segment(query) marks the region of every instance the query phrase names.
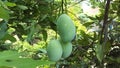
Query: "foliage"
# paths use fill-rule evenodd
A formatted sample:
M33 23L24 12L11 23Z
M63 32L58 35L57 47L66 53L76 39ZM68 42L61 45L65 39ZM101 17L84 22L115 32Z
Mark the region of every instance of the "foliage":
M9 68L14 66L18 68L29 68L27 67L35 68L36 66L48 68L49 67L54 67L63 68L61 67L70 68L82 68L97 67L104 68L102 67L111 68L116 68L120 67L120 15L120 8L119 10L120 5L120 1L118 0L114 0L110 2L110 6L108 14L107 24L105 24L106 28L105 27L106 33L104 30L102 31L105 19L104 19L106 3L109 0L89 0L88 2L92 8L93 9L97 8L98 10L99 8L99 13L96 15L92 15L92 12L88 13L84 13L81 5L84 0L32 0L0 0L0 64L1 68ZM59 16L64 13L65 13L69 15L73 21L76 27L76 38L72 41L73 45L73 50L71 56L63 60L61 60L55 63L53 62L48 61L48 57L46 55L46 45L51 39L55 39L59 37L56 29L56 25L54 24ZM16 51L11 51L11 50L15 50Z
M4 66L13 67L22 68L26 68L30 66L30 68L34 68L38 66L43 65L53 64L53 62L41 60L35 60L28 58L20 58L19 56L20 54L16 52L18 51L4 51L0 53L1 57L0 56L1 63L0 61L0 66Z

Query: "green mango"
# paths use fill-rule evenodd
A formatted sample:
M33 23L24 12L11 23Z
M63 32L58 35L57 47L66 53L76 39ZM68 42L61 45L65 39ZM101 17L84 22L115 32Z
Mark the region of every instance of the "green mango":
M57 40L51 40L48 44L47 49L46 47L48 58L49 56L50 61L56 61L60 60L60 59L62 55L62 47L59 41Z
M64 42L71 42L74 38L76 33L76 29L74 24L73 23L73 22L70 17L66 14L62 14L57 20L56 24L57 26L58 33L63 41Z
M70 56L72 51L72 43L70 42L67 43L61 42L62 48L63 49L62 58L66 58Z

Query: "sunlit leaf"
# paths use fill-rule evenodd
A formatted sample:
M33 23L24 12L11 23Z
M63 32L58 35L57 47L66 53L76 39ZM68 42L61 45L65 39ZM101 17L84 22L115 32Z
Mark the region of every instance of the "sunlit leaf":
M4 2L5 4L6 5L10 7L12 7L16 6L16 4L11 2Z
M27 10L29 8L27 6L21 5L17 5L19 8L23 10Z

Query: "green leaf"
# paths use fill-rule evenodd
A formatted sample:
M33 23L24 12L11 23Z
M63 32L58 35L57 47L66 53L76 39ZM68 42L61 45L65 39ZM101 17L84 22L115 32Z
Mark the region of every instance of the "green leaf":
M7 22L3 21L1 22L0 23L0 29L1 27L0 31L1 30L5 31L7 28Z
M44 0L49 3L54 1L52 0Z
M46 49L39 49L39 51L43 53L47 53Z
M107 43L98 44L100 43L96 44L95 51L96 52L96 56L101 63L104 57L104 55L108 53L111 47L111 45L109 41L105 42Z
M89 27L90 25L94 23L95 22L88 22L83 24L84 26Z
M114 57L108 57L108 58L110 61L120 63L120 57L112 58Z
M33 23L35 22L31 23L30 33L28 34L27 41L30 42L31 42L31 41L36 30L35 29L35 23Z
M4 52L0 52L0 66L14 67L19 68L29 68L27 67L32 68L36 68L37 66L44 65L54 64L54 62L43 60L34 60L30 58L20 58L20 54L16 51L2 51Z
M3 22L0 22L0 39L2 39L6 34L7 27L7 23L5 21L1 21Z
M6 5L10 7L12 7L16 6L16 4L11 2L4 2L5 4Z
M48 15L47 14L43 16L40 21L42 21L47 18Z
M0 60L1 60L0 64L1 66L1 62L6 60L10 60L15 59L19 57L19 53L16 52L18 51L13 51L10 50L6 51L0 52Z
M97 59L98 59L101 63L104 57L104 52L103 54L104 50L103 52L103 46L99 44L96 44L95 49Z
M27 10L29 8L27 6L21 5L17 5L19 8L23 10Z
M4 66L0 66L0 68L11 68L13 67Z
M42 31L44 41L48 40L47 39L47 31L45 30Z
M117 60L118 63L120 63L120 57L118 57Z
M0 31L0 39L3 39L4 35L5 37L6 32L4 31Z
M17 41L16 40L12 35L8 34L6 34L2 39L3 41L8 40L12 41L13 42Z
M104 51L103 49L104 53L105 54L106 54L110 51L111 47L110 41L108 41L104 44L103 45Z
M9 11L0 6L0 18L1 18L8 21L9 17L10 19L9 12Z

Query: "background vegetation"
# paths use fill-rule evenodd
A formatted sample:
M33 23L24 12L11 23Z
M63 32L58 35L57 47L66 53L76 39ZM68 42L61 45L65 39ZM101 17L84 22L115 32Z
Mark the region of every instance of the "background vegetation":
M120 5L120 1L118 0L111 0L113 1L107 0L94 0L86 1L88 5L93 9L97 9L100 11L96 14L93 13L95 12L89 11L85 14L82 7L82 3L86 0L0 0L0 68L14 68L12 67L21 68L89 68L93 67L104 68L102 67L111 68L119 68L120 66L120 8L119 10ZM72 53L67 59L58 61L59 62L53 62L49 61L47 56L46 54L46 50L47 42L52 39L56 39L58 34L56 29L56 25L54 24L59 16L64 13L65 13L69 15L72 19L76 27L76 38L71 42L74 44Z

